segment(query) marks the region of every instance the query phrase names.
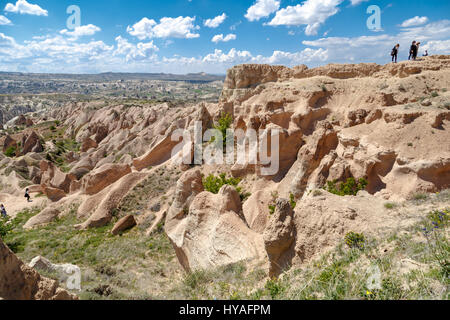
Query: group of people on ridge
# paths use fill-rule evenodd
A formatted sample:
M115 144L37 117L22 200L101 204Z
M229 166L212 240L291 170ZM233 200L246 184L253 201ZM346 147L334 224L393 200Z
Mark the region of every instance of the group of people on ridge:
M410 48L408 60L416 60L419 51L420 45L422 43L414 41L413 41L411 46ZM400 44L396 44L396 45L392 50L391 54L392 58L392 62L397 63L398 54L399 52ZM428 56L428 52L429 51L425 50L425 54L422 56Z
M2 218L8 218L8 215L5 206L2 204L0 204L0 214ZM29 190L30 189L26 188L24 197L27 199L27 202L32 202L31 198L29 194Z

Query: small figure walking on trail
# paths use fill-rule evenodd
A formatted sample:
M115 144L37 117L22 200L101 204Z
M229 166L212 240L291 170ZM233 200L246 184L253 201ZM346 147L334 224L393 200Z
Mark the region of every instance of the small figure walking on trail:
M0 212L3 218L7 218L8 216L5 208L3 204L1 204L0 207Z
M391 54L392 58L392 62L397 63L397 59L399 51L400 45L401 44L397 44L392 50Z
M25 191L25 195L24 196L27 200L27 202L32 202L30 199L29 191L28 187Z
M417 57L418 48L416 44L416 41L413 41L411 46L410 49L408 60L411 60L411 57L414 61L416 56Z

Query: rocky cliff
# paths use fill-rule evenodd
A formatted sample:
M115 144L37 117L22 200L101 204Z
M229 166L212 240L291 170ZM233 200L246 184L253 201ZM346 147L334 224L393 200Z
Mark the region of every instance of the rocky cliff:
M350 230L368 232L414 222L389 213L383 205L387 200L402 202L419 193L435 193L450 187L450 91L450 56L431 56L418 61L381 66L374 64L344 65L330 65L312 69L302 66L292 68L263 65L240 65L229 70L219 103L179 106L168 103L155 105L105 105L100 102L74 103L35 118L34 123L43 123L43 117L59 121L64 128L63 138L73 140L82 148L64 153L65 168L56 166L48 154L59 148L51 139L46 141L44 152L27 154L15 159L5 158L0 162L9 174L10 194L20 195L22 177L16 176L14 168L22 168L38 182L31 190L47 195L46 208L25 227L32 228L53 220L73 204L78 204L77 217L85 221L76 227L84 229L108 225L132 193L137 195L159 170L180 172L178 183L165 184L159 193L145 194L144 216L157 203L169 198L156 214L162 220L165 215L165 231L171 240L180 262L186 270L214 267L245 260L252 264L264 264L271 275L275 275L295 264L301 264L334 245ZM195 121L200 121L205 131L225 113L232 114L233 129L280 130L280 171L270 176L261 175L263 164L217 165L204 164L178 165L179 154L172 158L171 152L176 144L170 137L178 129L193 131ZM252 195L242 198L233 186L223 186L217 194L205 191L201 178L210 174L224 173L241 179L239 187ZM350 178L367 180L366 188L355 196L338 196L321 189L332 181L346 181Z

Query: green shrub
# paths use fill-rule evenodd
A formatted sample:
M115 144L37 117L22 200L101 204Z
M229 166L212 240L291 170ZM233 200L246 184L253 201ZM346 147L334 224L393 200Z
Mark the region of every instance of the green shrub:
M291 193L290 196L290 204L293 210L295 209L296 205L296 203L294 195Z
M334 181L328 181L326 190L331 193L341 196L345 196L350 195L356 196L359 191L363 190L367 187L368 183L367 179L362 178L358 180L358 182L353 178L348 178L346 182L341 182L338 186L336 180Z
M364 247L365 242L365 238L363 234L361 234L353 232L348 232L345 237L345 241L348 247L352 248L363 249Z
M243 191L241 187L237 187L241 180L240 178L232 178L234 177L226 178L226 174L222 173L217 177L212 174L202 180L203 184L205 190L210 192L216 195L224 185L229 185L235 187L236 191L239 193L241 201L245 201L251 194Z
M270 216L271 214L272 216L275 212L276 206L276 202L278 198L278 191L277 193L276 191L271 193L271 202L270 200L268 207Z
M218 194L223 185L230 185L234 187L237 187L241 180L238 178L226 178L226 174L221 174L217 177L211 174L207 177L203 179L203 185L205 190L210 192L214 194Z
M10 220L7 218L0 217L0 238L3 239L5 238L8 233L12 230L12 225L10 224L5 224Z
M270 205L268 206L270 215L273 215L275 211L276 207L275 205Z
M192 289L196 289L201 285L209 282L210 278L209 274L205 271L201 270L198 270L187 274L184 279L184 285Z
M393 203L385 203L384 206L386 209L393 209L395 206L395 204Z
M8 157L14 157L16 156L17 148L15 146L11 146L5 150L4 154Z
M275 278L267 281L265 285L265 288L271 297L273 299L274 299L278 296L285 291L285 288L281 282L281 281Z
M420 194L415 194L414 196L414 200L419 200L417 201L424 200L425 200L429 197L425 194L418 193Z
M216 130L220 131L222 135L222 144L224 148L226 146L227 136L227 131L231 126L233 122L232 116L230 114L226 113L222 113L218 121L218 123L213 126ZM216 140L213 137L212 141Z
M433 98L439 96L439 94L435 91L431 93L431 95Z
M441 272L446 278L450 276L450 244L448 240L447 233L447 229L450 211L450 210L446 209L441 211L437 210L432 212L428 215L427 220L423 229L424 234L426 238L429 251L435 261L439 264Z

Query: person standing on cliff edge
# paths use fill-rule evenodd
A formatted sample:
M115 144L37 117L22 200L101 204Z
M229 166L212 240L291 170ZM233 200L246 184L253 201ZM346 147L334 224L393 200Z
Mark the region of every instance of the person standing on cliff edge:
M417 55L418 49L416 45L416 41L413 41L411 46L410 49L408 60L411 60L411 57L414 61L416 56L417 58Z
M397 59L399 50L400 44L397 44L392 50L391 54L392 58L392 62L397 63Z

